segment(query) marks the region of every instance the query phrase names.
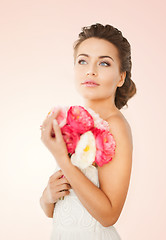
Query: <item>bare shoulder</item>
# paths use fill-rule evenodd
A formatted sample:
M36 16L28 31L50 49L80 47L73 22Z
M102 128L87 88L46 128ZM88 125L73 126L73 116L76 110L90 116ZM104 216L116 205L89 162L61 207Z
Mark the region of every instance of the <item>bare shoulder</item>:
M120 139L121 139L121 144L123 139L124 137L126 141L128 141L129 146L127 147L131 147L133 150L133 144L132 131L130 126L127 120L124 116L119 110L118 112L110 117L107 121L108 122L110 127L110 131L114 136L117 140Z
M109 163L105 164L101 167L98 167L98 174L99 178L100 188L106 195L109 199L111 203L114 214L115 223L119 217L123 207L126 197L129 185L131 171L132 161L132 152L133 148L132 137L131 129L129 124L123 115L119 112L116 114L112 115L107 121L110 127L110 131L114 138L116 143L115 154L112 159Z

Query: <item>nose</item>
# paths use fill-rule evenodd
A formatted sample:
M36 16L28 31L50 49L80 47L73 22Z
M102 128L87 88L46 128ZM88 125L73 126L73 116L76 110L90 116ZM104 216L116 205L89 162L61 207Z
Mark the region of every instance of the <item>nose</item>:
M92 67L89 67L87 71L87 75L97 75L97 72L94 67L90 66Z
M87 75L95 75L97 74L93 72L89 72L88 70Z

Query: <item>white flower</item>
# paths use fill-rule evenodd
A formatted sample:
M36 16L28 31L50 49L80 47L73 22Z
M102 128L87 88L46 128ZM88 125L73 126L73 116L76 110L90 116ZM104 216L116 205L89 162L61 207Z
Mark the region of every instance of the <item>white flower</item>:
M95 138L92 132L90 131L88 131L86 132L80 136L80 138L79 142L78 142L76 147L75 152L76 153L72 154L71 159L72 164L76 166L81 169L84 169L91 165L94 162L96 153L96 149Z

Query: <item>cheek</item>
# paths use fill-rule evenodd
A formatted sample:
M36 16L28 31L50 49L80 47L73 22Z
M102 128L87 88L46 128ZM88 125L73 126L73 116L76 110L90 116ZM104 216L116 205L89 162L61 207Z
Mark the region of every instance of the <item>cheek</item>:
M110 74L110 73L106 75L105 74L105 78L104 75L101 82L103 83L101 85L103 90L109 94L114 92L116 88L116 76L114 74Z
M111 72L106 72L102 75L101 76L101 82L103 85L103 86L107 87L112 85L114 81L115 78L113 73Z
M101 79L103 79L103 83L107 86L110 86L115 85L119 76L117 71L115 70L117 69L112 69L114 68L110 69L109 70L102 73L101 75Z
M79 88L81 83L82 79L80 72L81 71L74 71L74 84L77 90Z
M74 75L75 81L81 81L83 79L84 75L84 71L83 70L79 68L75 68L74 71Z
M105 91L109 93L113 91L114 91L115 85L113 81L111 80L110 80L106 82L105 83L103 86Z
M76 85L78 84L79 80L79 75L76 71L74 74L74 81Z

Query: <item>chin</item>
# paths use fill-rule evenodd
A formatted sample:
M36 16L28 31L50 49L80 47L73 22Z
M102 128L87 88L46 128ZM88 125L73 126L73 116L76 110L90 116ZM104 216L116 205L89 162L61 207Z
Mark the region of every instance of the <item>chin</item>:
M84 98L91 100L94 100L99 98L99 95L96 93L89 92L87 89L87 91L83 90L83 91L79 89L78 93Z
M94 96L90 95L81 95L84 99L92 101L99 100L100 99L99 96L96 96L92 95Z

